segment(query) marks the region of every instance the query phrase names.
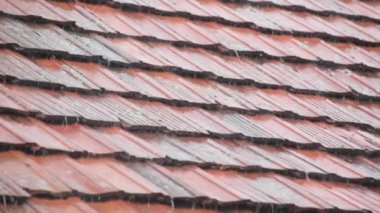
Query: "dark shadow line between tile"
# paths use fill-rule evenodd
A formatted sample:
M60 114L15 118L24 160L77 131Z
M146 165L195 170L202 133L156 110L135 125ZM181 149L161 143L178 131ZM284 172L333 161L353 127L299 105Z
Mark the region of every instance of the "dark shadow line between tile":
M246 109L228 106L217 103L202 103L176 99L168 99L151 96L141 93L137 91L119 92L102 89L87 89L71 87L58 83L28 80L20 79L13 76L0 75L0 83L36 88L46 90L64 92L72 92L87 96L98 96L106 94L114 94L124 98L152 102L158 102L169 106L180 107L193 107L203 109L207 111L229 113L229 112L252 116L259 115L273 115L279 118L294 120L304 120L312 122L323 122L338 127L353 127L380 136L380 128L377 128L369 124L345 121L337 121L327 116L318 116L316 117L304 116L291 111L273 111L262 109Z
M116 160L125 163L127 162L132 163L156 163L162 166L178 168L188 166L196 166L202 169L208 170L232 171L244 174L255 173L272 173L283 176L298 179L310 179L318 181L329 181L338 183L353 184L361 185L370 188L380 188L380 180L372 177L356 178L349 178L343 177L338 174L330 173L306 172L301 170L293 169L276 169L266 168L259 165L254 165L244 166L220 164L213 162L199 162L187 160L186 161L172 158L173 157L168 156L160 158L147 158L134 156L124 151L105 153L93 153L86 151L71 151L42 147L35 143L30 143L16 144L9 142L0 142L0 152L19 151L28 155L39 156L39 157L57 155L63 155L68 156L74 159L88 158L95 159L107 158Z
M308 32L293 30L291 31L274 29L266 27L259 26L252 22L240 22L229 20L225 18L218 16L204 16L198 15L183 11L168 11L154 8L149 6L139 5L135 4L116 1L100 0L78 0L81 2L92 4L99 4L123 11L134 12L138 12L157 15L159 16L178 17L187 18L185 19L206 22L212 22L220 24L225 26L229 26L250 29L264 34L273 35L288 35L296 37L307 38L316 38L324 40L330 42L338 42L351 43L360 46L380 46L380 42L369 41L349 36L338 36L330 34L323 32ZM352 19L361 20L372 21L370 22L376 21L380 21L380 20L353 16L356 17ZM328 14L346 18L351 16L338 16L340 14L329 11ZM75 1L69 0L52 0L54 1L71 3L75 3ZM233 0L222 1L220 2L233 2ZM256 3L250 2L251 6L255 6ZM261 3L256 5L260 5L263 7ZM307 12L305 9L303 12ZM295 7L288 7L291 8Z
M274 56L261 51L239 51L227 48L218 43L209 45L198 44L186 41L179 41L165 40L150 36L132 36L119 33L103 32L85 29L77 26L75 22L70 21L64 22L46 19L39 16L27 15L29 16L16 15L8 14L0 11L0 16L18 20L25 23L42 24L52 24L63 29L63 30L76 33L80 33L88 35L95 34L109 39L116 38L131 38L143 42L152 42L168 44L178 48L185 47L205 50L214 54L218 54L222 56L235 57L239 58L244 57L251 60L269 60L278 61L282 63L297 64L312 64L322 68L330 68L333 70L339 68L345 68L358 73L376 73L380 72L380 67L374 67L361 63L343 64L332 61L322 60L312 60L295 56Z
M222 139L227 141L242 140L255 144L262 145L281 146L299 149L302 150L317 150L331 153L332 154L347 156L362 156L374 158L380 157L380 150L372 150L372 151L361 149L353 149L331 148L325 147L319 143L310 143L304 144L286 139L276 138L267 138L247 136L241 133L223 134L212 132L205 133L188 131L177 131L171 130L164 126L131 125L120 122L92 120L77 116L49 115L36 111L21 111L16 109L0 107L0 115L6 115L35 118L48 124L59 125L65 125L80 124L91 127L118 127L129 132L142 133L162 133L170 136L185 137L205 137L215 139Z

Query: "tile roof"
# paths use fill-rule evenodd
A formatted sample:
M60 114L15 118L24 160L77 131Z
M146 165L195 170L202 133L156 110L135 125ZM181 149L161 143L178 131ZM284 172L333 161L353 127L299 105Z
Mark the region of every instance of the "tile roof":
M93 0L66 1L54 0L0 0L0 166L0 211L53 212L106 212L110 211L147 212L205 212L236 211L273 212L380 211L380 5L379 1L341 0L311 1L287 0Z

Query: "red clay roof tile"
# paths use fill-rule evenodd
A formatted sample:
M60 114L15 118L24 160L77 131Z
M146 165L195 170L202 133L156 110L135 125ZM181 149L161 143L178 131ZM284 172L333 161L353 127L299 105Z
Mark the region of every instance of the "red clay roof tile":
M358 16L363 17L370 17L374 19L378 19L380 18L378 10L377 10L380 6L380 4L376 1L371 1L339 0L314 1L287 0L271 0L265 2L270 2L278 5L293 6L300 6L313 11L320 11L326 13L326 11L331 11L338 14L342 16L347 15ZM260 3L262 0L249 0L246 2L256 2Z
M376 134L362 131L354 127L348 128L336 127L330 124L301 120L281 119L271 115L245 115L234 112L217 112L207 111L197 108L189 108L168 106L160 103L147 103L143 101L128 99L111 94L98 97L82 95L71 92L60 93L56 92L10 85L1 85L0 90L6 99L4 100L3 109L33 116L33 113L38 113L34 116L50 122L57 122L63 124L78 122L86 123L90 125L97 123L101 125L120 125L129 129L141 128L152 129L163 129L180 134L203 135L217 135L229 137L239 134L251 138L268 141L285 143L290 142L298 145L313 146L317 144L327 148L340 148L376 152L379 146ZM17 107L7 103L18 103ZM357 132L357 134L350 133Z
M26 204L21 206L16 206L4 205L0 204L0 209L4 211L31 212L42 212L46 211L53 212L68 212L72 213L93 212L126 212L137 213L141 212L152 213L165 213L170 212L177 213L200 212L211 213L215 213L220 212L216 210L196 209L195 207L190 209L182 208L173 208L169 206L162 204L145 204L130 202L122 200L116 200L101 202L91 202L93 203L86 202L77 198L71 198L63 200L52 200L37 198L32 199L28 200Z
M29 196L49 190L53 195L65 193L69 197L74 196L76 192L85 196L103 199L117 192L121 197L139 196L150 194L152 198L159 197L166 199L167 194L175 199L190 199L204 197L214 198L221 204L225 203L238 202L245 200L263 203L279 203L284 204L293 203L300 207L311 208L332 208L332 206L347 210L366 208L374 210L378 208L378 199L376 192L360 186L341 183L322 182L311 180L300 180L285 177L270 173L264 175L255 173L247 175L230 171L204 170L191 166L178 168L170 167L166 168L153 163L121 163L113 160L105 159L98 160L90 159L74 160L64 156L54 156L34 157L14 152L10 152L6 154L0 154L0 158L6 158L7 162L2 163L1 168L6 169L12 167L18 167L18 171L10 172L16 185L29 190ZM324 197L315 198L315 194L323 193Z
M380 168L378 158L380 151L380 101L379 20L376 2L333 0L321 2L290 0L256 1L215 0L169 1L116 0L65 2L40 0L22 1L0 1L0 150L0 196L2 200L0 211L26 211L30 212L61 211L79 212L116 211L177 212L247 210L260 212L341 211L378 211L380 198Z
M145 20L141 16L139 23L136 18L132 17L128 20L122 21L126 27L121 27L118 25L117 30L109 30L113 27L99 27L97 23L102 23L106 25L114 22L106 20L102 20L103 14L95 15L100 12L96 10L88 12L87 23L95 24L97 25L92 27L85 23L81 24L82 22L86 22L86 18L76 16L68 15L67 19L78 23L80 27L90 30L105 32L120 32L128 35L137 36L152 36L160 39L172 41L186 41L199 44L220 44L229 49L240 51L261 51L273 56L281 57L288 56L294 56L309 60L313 60L322 59L327 61L333 59L333 61L341 64L360 63L360 59L357 59L360 53L361 48L353 45L342 45L338 48L330 43L323 42L316 40L304 38L296 38L288 36L266 35L242 28L239 28L219 25L210 27L205 24L183 19L179 20L175 19L171 20L166 19L158 21L149 19ZM374 51L366 49L366 54L361 57L369 65L376 60L377 50ZM140 29L138 34L134 33L131 34L129 28L138 24ZM38 15L41 13L33 13L33 10L24 15ZM175 35L185 35L187 34L194 36L185 38ZM199 42L203 38L207 38L207 43ZM116 12L110 11L107 14L113 16ZM353 52L353 55L346 54L349 50ZM371 32L372 35L376 35L380 32ZM372 61L366 59L372 55ZM152 22L157 23L157 26L152 26ZM182 28L188 25L190 29ZM148 25L141 23L147 21ZM350 31L347 28L342 31ZM98 22L91 21L99 19ZM357 31L352 33L358 35ZM52 17L51 20L58 20ZM82 9L77 10L82 11Z
M161 135L133 133L125 131L119 128L113 128L93 129L82 125L62 126L48 125L34 119L19 119L15 121L7 117L1 119L2 130L5 134L2 139L4 143L20 146L27 143L36 144L38 149L47 149L46 151L50 152L54 150L71 153L80 152L88 152L95 155L105 155L115 153L124 152L128 155L140 158L152 159L169 157L175 160L182 161L190 161L200 163L214 163L222 165L237 166L244 167L252 165L260 166L264 168L277 170L296 169L302 171L325 174L332 173L348 178L360 178L371 177L378 180L378 174L371 172L371 168L377 165L372 165L371 162L359 157L351 160L357 162L358 167L353 167L352 164L348 164L344 158L338 158L332 155L316 151L306 151L296 150L289 148L271 148L271 146L254 145L243 141L237 141L231 142L223 140L215 140L203 138L180 138ZM331 162L333 169L329 169L329 165L323 165L323 162ZM127 140L131 143L122 143Z

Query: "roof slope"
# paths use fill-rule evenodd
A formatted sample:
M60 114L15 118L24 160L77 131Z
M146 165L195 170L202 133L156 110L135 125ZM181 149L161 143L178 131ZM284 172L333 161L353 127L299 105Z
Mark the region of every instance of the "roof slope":
M72 1L50 0L0 0L0 7L0 181L1 211L9 212L16 211L40 212L49 211L87 212L129 211L134 212L202 212L237 211L272 212L379 211L380 205L380 4L374 1L344 0L312 1L284 0L181 0L177 1L157 0L86 0Z

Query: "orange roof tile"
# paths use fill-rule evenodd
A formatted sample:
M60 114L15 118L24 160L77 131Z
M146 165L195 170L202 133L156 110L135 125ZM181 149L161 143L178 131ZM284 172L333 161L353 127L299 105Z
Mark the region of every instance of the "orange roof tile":
M378 211L380 207L380 27L380 4L375 1L343 0L309 1L287 0L182 0L178 1L110 0L92 1L2 0L0 4L0 141L0 211L44 212L48 211L87 212L129 211L134 212L205 212L236 211L273 212Z

